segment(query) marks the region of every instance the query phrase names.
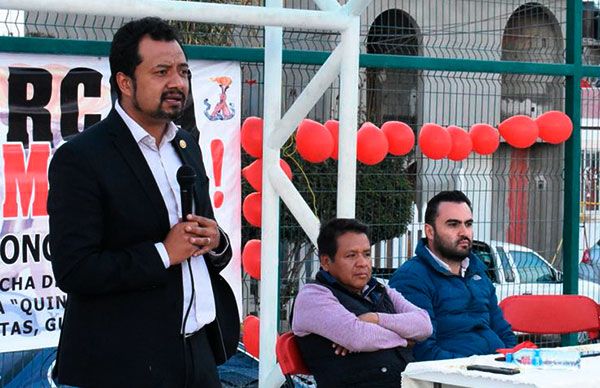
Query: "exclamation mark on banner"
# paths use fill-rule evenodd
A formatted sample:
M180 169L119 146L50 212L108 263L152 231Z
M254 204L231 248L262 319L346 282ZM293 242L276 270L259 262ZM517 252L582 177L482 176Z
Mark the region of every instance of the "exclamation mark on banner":
M214 177L215 183L215 187L218 189L221 185L223 157L224 153L224 146L222 141L218 139L212 140L210 145L212 160ZM222 206L224 199L224 195L222 191L218 190L214 193L213 203L215 208L219 208Z

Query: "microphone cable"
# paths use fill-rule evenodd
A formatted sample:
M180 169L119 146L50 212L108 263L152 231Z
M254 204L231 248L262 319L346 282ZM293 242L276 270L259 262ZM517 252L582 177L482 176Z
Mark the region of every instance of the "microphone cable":
M194 187L197 177L196 172L193 167L184 164L177 170L176 177L180 186L181 202L182 221L185 221L187 215L193 213L193 199ZM192 305L195 299L195 285L191 263L192 257L186 259L190 275L191 289L191 295L189 304L185 312L183 322L183 340L184 362L185 379L184 388L188 388L188 365L187 358L188 346L190 353L190 358L193 377L194 360L192 347L188 342L186 332L186 325L188 320ZM182 269L182 287L184 282L183 275L183 266ZM197 333L192 333L191 337Z
M195 287L192 269L191 264L191 257L186 260L188 267L190 275L191 287L191 298L184 315L183 326L183 340L184 362L184 372L185 370L184 388L188 388L188 370L187 359L188 343L186 333L186 326L190 311L195 299ZM192 349L189 345L190 355L191 364L193 372L194 363Z
M184 164L178 168L176 175L177 181L180 186L182 221L186 222L186 215L193 213L193 197L194 187L197 177L195 170L189 165ZM184 315L182 333L183 341L185 381L184 386L186 388L188 387L188 365L187 358L188 346L190 353L190 359L193 367L194 362L192 349L187 339L186 326L192 305L195 299L195 288L193 274L191 264L192 257L186 259L190 275L191 287L191 292L190 301ZM183 266L182 269L182 289L183 287ZM193 368L192 373L193 376Z

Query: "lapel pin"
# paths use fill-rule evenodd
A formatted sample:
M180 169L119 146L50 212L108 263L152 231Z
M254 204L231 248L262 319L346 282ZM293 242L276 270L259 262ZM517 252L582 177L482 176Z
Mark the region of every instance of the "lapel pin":
M187 146L187 142L186 144L185 140L180 140L179 143L180 148L185 149Z

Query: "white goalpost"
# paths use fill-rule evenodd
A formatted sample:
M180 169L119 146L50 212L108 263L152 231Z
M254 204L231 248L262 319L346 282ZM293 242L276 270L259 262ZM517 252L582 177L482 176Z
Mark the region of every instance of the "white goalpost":
M158 16L165 19L194 22L265 26L263 168L260 305L260 348L259 387L279 387L284 380L276 360L275 349L278 319L279 197L284 202L312 242L315 245L320 222L297 190L279 167L280 149L323 94L339 76L340 80L339 121L339 150L337 192L337 216L342 217L354 217L356 192L356 131L357 125L360 40L360 15L372 0L349 0L343 7L335 0L314 0L320 10L283 9L283 0L266 0L266 7L167 0L107 0L88 2L77 0L0 0L0 9L127 17ZM287 112L281 113L283 30L286 27L339 32L341 36L339 44Z

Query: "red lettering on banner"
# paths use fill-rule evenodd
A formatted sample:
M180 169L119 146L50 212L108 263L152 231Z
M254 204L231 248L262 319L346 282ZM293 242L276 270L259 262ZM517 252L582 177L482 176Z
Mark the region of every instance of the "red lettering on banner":
M31 142L29 150L29 156L26 165L25 160L25 152L22 142L10 142L2 145L4 165L4 184L5 192L3 208L3 218L15 218L19 216L18 211L19 203L22 217L35 217L47 215L46 203L48 194L48 181L47 172L51 149L49 142Z

